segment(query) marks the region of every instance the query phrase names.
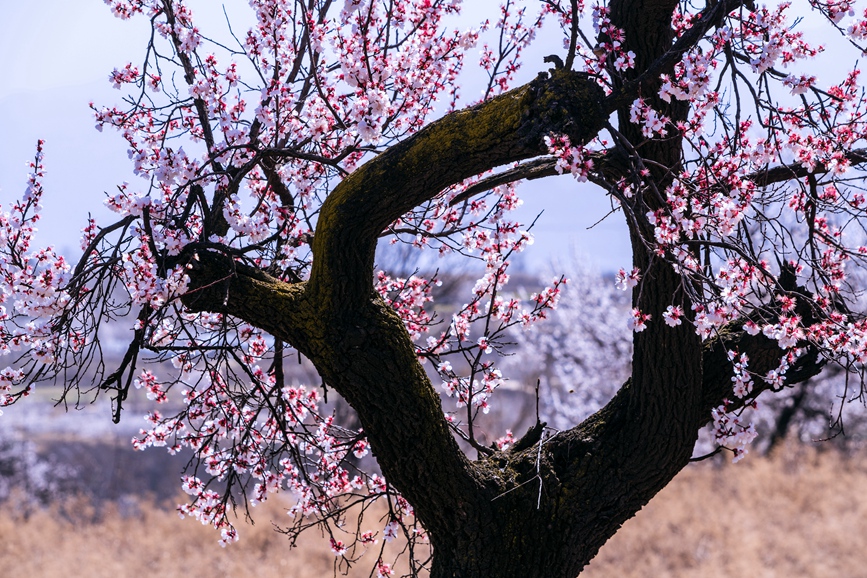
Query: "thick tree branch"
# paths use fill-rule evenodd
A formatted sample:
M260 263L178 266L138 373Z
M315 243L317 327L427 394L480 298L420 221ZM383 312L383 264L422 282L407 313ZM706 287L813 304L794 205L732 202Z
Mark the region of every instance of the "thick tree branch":
M571 547L577 558L591 559L604 540L587 540L587 536L610 536L654 495L646 491L657 485L664 486L672 465L663 461L650 465L646 463L665 453L666 439L656 439L657 449L632 442L624 435L633 429L636 390L630 379L606 406L571 430L559 433L543 447L544 462L551 470L550 477L561 482L556 500L560 512L571 512L571 516L557 520L557 534L572 542ZM710 410L722 404L725 398L732 399L732 366L726 352L733 348L749 355L751 370L764 373L778 366L783 353L776 342L761 335L752 336L742 330L742 322L733 322L721 330L717 336L705 342L702 349L704 371L701 384L701 409L695 421L685 424L696 431L710 421ZM815 350L810 350L789 370L787 383L794 384L818 374L822 368ZM535 458L532 447L515 460L526 462ZM764 382L756 380L755 396L768 387ZM593 503L581 502L588 495L594 495ZM689 414L684 411L679 418L686 418ZM679 419L676 414L669 419Z
M368 299L375 246L379 234L394 220L451 185L495 167L547 153L542 138L552 132L567 134L573 143L582 144L595 137L607 118L601 107L602 91L587 75L566 71L555 71L549 76L543 73L531 83L472 108L449 114L365 164L339 184L323 204L313 248L315 257L310 282L314 291L328 297L326 301L348 307L358 306Z
M478 484L474 468L458 447L444 419L440 400L416 357L414 348L399 317L380 299L370 299L366 307L338 320L325 315L307 283L286 284L254 268L235 262L231 257L212 251L201 251L191 262L192 287L182 300L191 311L209 311L230 314L266 331L279 340L288 342L313 362L323 379L355 408L371 446L387 478L414 506L431 531L454 528L477 501ZM443 511L439 506L444 503L455 503L455 510Z
M704 364L702 408L706 413L723 403L723 399L729 400L732 410L743 406L744 400L739 400L732 395L732 377L734 370L726 352L733 351L748 354L750 372L762 376L779 367L783 352L775 341L760 334L753 336L742 329L743 320L733 322L721 329L715 338L706 342L704 349ZM826 363L820 357L818 349L811 346L786 373L786 384L791 385L799 383L819 374ZM771 389L770 384L759 378L754 378L754 387L750 397L754 399L764 392ZM707 414L699 427L710 421Z

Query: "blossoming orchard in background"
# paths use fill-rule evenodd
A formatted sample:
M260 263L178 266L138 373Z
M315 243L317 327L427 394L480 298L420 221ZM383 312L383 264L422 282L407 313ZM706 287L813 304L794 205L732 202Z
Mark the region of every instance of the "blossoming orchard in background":
M6 206L0 226L3 307L0 347L10 362L0 375L1 405L11 405L45 382L62 381L64 399L108 393L118 420L131 388L142 388L155 405L135 446L193 450L200 465L181 482L190 499L179 511L221 530L223 544L239 539L229 512L234 504L255 504L280 491L293 494L289 533L320 527L342 568L366 562L378 576L392 575L397 563L432 576L575 576L618 528L688 463L699 428L712 421L717 441L740 459L756 433L743 414L761 391L782 389L818 373L828 361L859 374L867 357L867 327L847 272L865 262L864 94L856 61L867 33L867 12L848 1L813 2L803 16L788 4L767 7L731 0L700 6L668 0L587 5L578 1L506 1L469 29L452 26L460 0L250 0L256 23L250 30L202 31L182 0L106 1L119 18L148 18L154 29L140 62L119 65L109 80L126 94L123 105L92 104L98 130L115 129L125 139L135 177L106 199L118 221L84 224L81 259L74 265L33 239L42 197L43 143L39 143L23 199ZM606 406L583 421L556 430L540 422L520 439L479 429L506 377L497 364L514 334L554 314L565 277L525 300L508 290L510 259L532 243L532 235L509 215L519 204L518 181L565 174L598 185L629 228L634 257L617 275L618 286L633 293L629 323L634 335L631 377ZM438 276L394 277L373 268L379 239L474 262L481 274L452 317L439 321L432 307ZM803 17L823 26L823 35L850 51L853 67L838 78L810 75L825 48L798 30ZM100 335L119 322L129 325L130 345L117 367L103 367ZM562 30L563 54L528 64L521 57L543 26ZM364 429L347 429L322 410L322 395L332 388L354 408ZM289 384L283 364L304 355L320 373L322 384ZM461 94L458 83L465 67L486 79L480 95ZM385 503L385 518L346 519L375 502ZM355 464L372 449L382 472L365 472ZM404 540L400 560L385 560L385 542ZM158 369L140 368L145 356L166 363ZM168 400L183 401L183 410L162 413ZM441 382L445 408L426 371ZM456 439L477 456L471 461Z

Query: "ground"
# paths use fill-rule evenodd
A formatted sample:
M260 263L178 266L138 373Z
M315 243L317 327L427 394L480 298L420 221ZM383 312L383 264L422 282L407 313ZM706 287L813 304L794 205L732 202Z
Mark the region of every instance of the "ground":
M848 456L826 445L787 444L770 458L753 456L734 466L724 459L689 466L644 509L608 542L581 577L603 578L608 576L674 578L719 575L747 575L755 578L793 576L808 578L867 577L862 556L867 547L867 466L863 450ZM258 524L241 528L241 542L223 550L217 545L218 533L191 520L180 520L173 511L153 508L147 501L126 498L107 506L101 511L82 501L49 510L34 510L25 520L20 504L0 508L0 557L7 578L64 578L72 573L100 578L160 576L164 578L185 577L207 568L209 575L265 578L291 576L298 578L321 578L332 575L334 558L314 532L302 537L298 549L290 552L286 538L275 532L269 520L280 521L285 515L276 499L254 511ZM362 563L349 577L369 576L370 566Z

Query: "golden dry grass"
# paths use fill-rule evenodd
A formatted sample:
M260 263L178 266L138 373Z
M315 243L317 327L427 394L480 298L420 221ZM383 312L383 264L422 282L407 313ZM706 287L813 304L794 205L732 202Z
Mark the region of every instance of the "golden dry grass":
M847 578L867 577L867 459L847 459L834 452L821 453L799 447L786 449L770 459L751 457L737 465L700 464L687 469L608 543L581 577L698 577L722 575ZM285 516L277 504L258 508L256 526L241 528L241 542L223 550L217 545L218 533L191 520L180 521L176 514L142 506L137 516L121 516L117 508L109 508L98 523L65 521L55 513L38 511L25 520L15 514L9 504L0 511L0 559L3 563L1 574L9 578L130 577L158 577L204 576L321 578L333 575L334 559L323 540L312 533L300 540L298 549L290 551L286 538L274 532L269 520ZM350 576L369 576L370 564L362 564ZM87 507L79 505L74 519L88 519Z
M782 449L771 459L750 457L738 464L704 464L689 468L680 475L605 545L581 577L598 578L614 576L668 578L718 576L848 578L867 578L867 457L846 459L836 451L820 452L799 445Z
M314 536L299 541L300 547L291 553L286 538L275 532L267 520L280 514L275 508L262 513L262 519L253 527L244 527L242 542L225 549L218 546L219 533L192 520L182 520L173 512L141 506L138 516L121 516L116 508L110 508L101 514L99 523L64 520L54 512L38 511L26 519L0 514L0 555L5 569L0 574L11 578L61 578L84 577L93 578L152 577L177 578L193 576L235 576L321 578L332 574L334 558L324 542L320 548L314 547ZM75 519L88 517L87 507L76 503Z

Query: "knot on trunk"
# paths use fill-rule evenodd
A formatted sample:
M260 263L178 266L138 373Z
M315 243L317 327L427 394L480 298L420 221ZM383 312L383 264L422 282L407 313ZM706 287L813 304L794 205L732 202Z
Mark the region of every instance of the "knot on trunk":
M604 91L589 74L556 68L547 73L541 73L531 84L528 96L530 102L525 114L525 120L519 130L520 140L529 148L546 148L542 140L551 133L565 134L575 146L584 144L593 138L603 127L608 117L603 108Z
M219 312L225 312L228 301L231 282L236 275L236 263L230 255L214 250L205 249L193 252L189 255L186 267L188 276L190 280L187 292L180 298L185 307L194 312L208 311Z

